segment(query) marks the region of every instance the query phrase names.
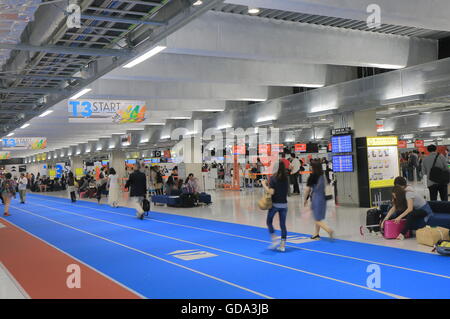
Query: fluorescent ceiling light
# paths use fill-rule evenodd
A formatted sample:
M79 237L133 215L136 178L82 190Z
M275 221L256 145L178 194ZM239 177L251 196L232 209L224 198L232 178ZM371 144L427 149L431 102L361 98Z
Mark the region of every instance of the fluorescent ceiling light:
M329 111L338 109L339 108L335 106L329 107L325 107L319 106L321 107L313 107L310 112L311 113L315 113Z
M387 69L399 69L407 67L405 66L407 65L403 65L387 64L370 64L367 66L372 67Z
M169 119L176 119L180 120L185 119L191 119L191 116L172 116L174 117L169 117Z
M40 115L38 116L40 117L44 117L52 113L54 111L52 110L48 110L46 111Z
M261 11L260 10L259 8L250 8L249 6L248 11L248 13L251 14L257 14Z
M149 139L142 139L140 142L141 144L146 143L150 142L149 141Z
M445 136L446 134L446 132L442 131L440 132L432 132L431 135L433 137Z
M414 136L414 134L406 134L408 135L403 135L403 138L406 139L412 139Z
M144 54L138 57L129 63L122 67L127 68L131 68L140 63L154 56L162 51L168 47L165 46L157 46L155 47Z
M232 125L226 124L227 125L219 126L217 128L218 130L229 129L227 128L232 128Z
M14 133L10 133L6 136L9 137L14 135Z
M419 127L422 128L431 128L438 127L441 125L437 124L426 124Z
M27 123L23 125L19 128L23 129L31 125L28 123Z
M84 89L77 93L69 99L76 99L87 93L91 91L93 89L87 88Z
M296 87L300 87L313 88L320 88L326 86L323 84L315 84L307 83L309 84L303 83L297 83L292 86Z
M144 123L147 125L159 126L163 126L166 124L163 122L151 122L149 123Z
M164 139L170 139L171 136L169 135L164 135L166 136L162 136L159 138Z
M257 119L256 122L257 123L272 121L276 120L276 117L274 116L268 116L266 117L262 117Z
M202 0L198 0L192 4L194 5L192 6L199 6L203 4L203 1Z
M405 103L410 102L423 100L424 96L423 94L418 94L414 95L406 96L396 98L388 99L385 100L381 102L381 105L388 105L392 104Z
M385 132L392 132L395 130L393 129L379 129L376 131L382 133Z
M103 147L102 146L98 146L96 149L97 151L102 150Z
M115 148L115 145L111 145L110 144L109 149Z

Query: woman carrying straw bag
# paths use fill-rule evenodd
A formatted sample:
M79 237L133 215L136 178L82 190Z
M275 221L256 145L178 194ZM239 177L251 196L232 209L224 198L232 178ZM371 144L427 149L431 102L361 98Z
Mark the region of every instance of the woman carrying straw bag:
M268 247L271 249L277 248L278 251L284 252L285 250L286 240L287 236L286 219L288 211L287 197L289 184L288 177L285 165L281 160L278 165L277 173L271 177L269 184L266 179L262 182L265 192L271 195L272 203L272 207L269 209L267 219L267 225L271 236L272 244ZM278 241L273 226L273 219L276 213L279 213L280 226L282 234L281 235L281 241Z

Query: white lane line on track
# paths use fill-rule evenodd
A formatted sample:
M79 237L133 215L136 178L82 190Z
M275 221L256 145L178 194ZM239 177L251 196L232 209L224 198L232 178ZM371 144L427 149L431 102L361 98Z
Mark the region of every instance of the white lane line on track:
M364 262L372 264L376 264L403 270L424 274L438 277L448 279L450 279L450 276L419 270L385 263L349 256L317 250L301 247L290 245L286 245L286 247L318 253L337 257L350 259ZM223 232L206 229L193 226L158 220L153 219L149 218L144 219L154 222L169 224L177 226L199 230L234 237L266 243L271 243L267 241L255 238L239 235ZM94 208L89 206L83 205L79 205L81 206L90 209L123 216L129 217L135 219L136 217L129 214L115 212L107 210ZM44 201L48 201L71 206L69 204L59 202L61 201L48 200Z
M240 289L254 294L267 299L275 299L269 296L247 288L233 283L231 282L202 272L179 264L162 258L143 251L129 246L112 240L92 233L88 232L66 224L62 223L46 217L18 207L12 206L11 207L24 212L52 222L59 225L81 232L89 235L106 241L128 249L142 254L161 261L168 263L204 276L218 281ZM82 216L82 215L71 213L77 215ZM38 206L44 206L43 204Z
M274 266L299 272L313 276L325 279L360 288L385 295L391 297L399 299L409 299L406 297L375 289L342 280L318 274L304 270L260 259L236 253L205 245L189 241L148 231L120 224L97 218L84 215L61 209L39 204L33 204L31 205L44 207L49 209L58 211L88 219L94 220L124 228L133 230L149 234L156 236L178 241L194 245L201 247L218 251L243 258L256 261Z

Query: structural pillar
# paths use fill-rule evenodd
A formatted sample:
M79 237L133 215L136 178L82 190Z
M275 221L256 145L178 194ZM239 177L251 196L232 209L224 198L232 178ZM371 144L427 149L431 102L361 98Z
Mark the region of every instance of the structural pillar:
M71 156L70 158L71 170L72 172L75 176L76 178L76 169L79 168L83 169L83 161L81 157L82 156Z
M115 150L110 153L109 154L109 167L114 169L115 170L118 177L119 178L126 178L126 174L125 165L126 155L124 151L116 150Z
M337 182L338 201L340 205L349 206L359 206L358 166L357 162L355 138L360 137L377 136L376 119L376 110L366 110L336 115L334 119L334 129L351 127L354 132L353 147L353 154L354 170L353 172L339 173L335 173L336 182Z

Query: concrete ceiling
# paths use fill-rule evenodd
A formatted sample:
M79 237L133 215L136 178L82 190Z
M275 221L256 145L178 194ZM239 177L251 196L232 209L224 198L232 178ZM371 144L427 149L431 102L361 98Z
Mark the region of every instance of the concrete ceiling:
M380 100L430 92L433 84L446 82L449 78L445 70L440 74L430 65L419 72L408 73L409 67L436 61L438 54L438 40L431 38L401 36L397 34L380 33L346 27L280 20L280 16L271 18L225 12L215 10L207 12L160 41L168 47L164 52L130 69L117 66L87 86L93 90L82 98L100 98L145 100L149 109L149 123L124 126L120 125L68 123L67 98L58 102L51 108L55 112L43 118L36 117L28 121L30 127L14 130L15 136L44 136L48 138L48 151L98 140L105 141L115 133L133 132L137 139L151 139L151 144L166 145L160 138L162 129L187 124L178 118L203 118L217 126L228 121L229 114L236 114L231 124L254 125L254 118L271 112L280 105L293 108L298 115L290 119L288 114L276 124L287 132L294 132L302 140L326 137L332 119L325 114L320 118L307 117L313 104L341 103L345 107L343 97L350 99L353 105L356 100L366 98L355 94L375 92L379 100L368 106L379 108L379 117L386 117L386 122L400 132L407 130L408 125L404 119L389 118L395 113L379 104ZM287 18L291 12L365 21L368 1L360 1L356 7L352 0L338 6L331 0L308 1L294 0L226 0L225 4L256 7L266 10L284 10ZM449 21L442 19L442 11L450 5L443 1L436 1L436 7L424 9L428 16L437 18L432 21L417 16L417 11L422 5L417 0L400 0L404 5L408 4L415 10L405 9L388 1L379 1L383 11L383 23L440 31L450 31ZM363 79L365 84L359 84L357 67L396 69L407 68L403 73L386 78ZM433 102L428 100L414 105L399 104L398 108L413 112L435 109L447 115L447 101ZM304 93L306 100L292 105L294 88L319 88ZM38 152L19 151L12 156L30 156ZM415 114L416 120L409 122L420 126L422 115ZM272 104L270 100L284 96L288 98ZM79 71L65 76L81 76ZM431 83L429 74L433 75Z

